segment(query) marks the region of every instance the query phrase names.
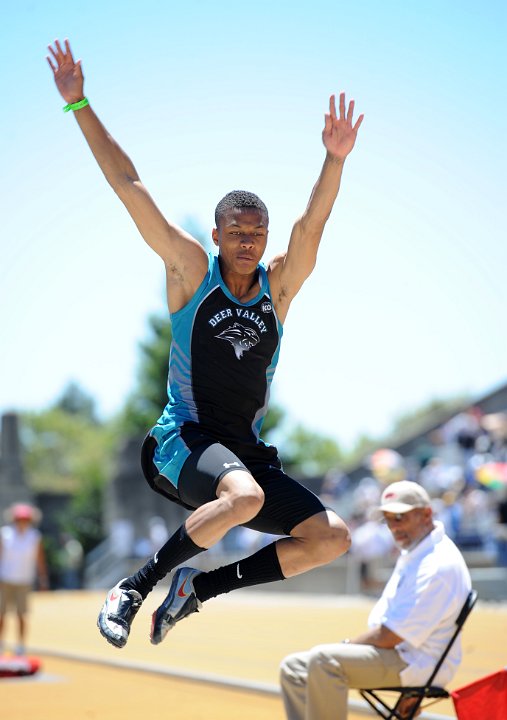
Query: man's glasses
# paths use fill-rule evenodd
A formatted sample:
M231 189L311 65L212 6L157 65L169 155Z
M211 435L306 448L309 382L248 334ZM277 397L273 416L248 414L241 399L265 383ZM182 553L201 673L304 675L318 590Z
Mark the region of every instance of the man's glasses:
M394 514L387 516L384 515L383 520L384 524L390 524L399 523L403 521L406 517L407 513L396 513L398 514Z

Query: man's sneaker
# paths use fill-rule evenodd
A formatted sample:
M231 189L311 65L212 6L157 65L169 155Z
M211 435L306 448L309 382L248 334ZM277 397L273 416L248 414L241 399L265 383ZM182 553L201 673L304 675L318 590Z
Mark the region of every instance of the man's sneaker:
M118 583L108 594L104 604L98 616L97 624L101 633L109 643L119 648L124 647L128 639L131 624L142 603L142 596L136 590L120 588L121 584L126 578Z
M188 567L178 569L173 578L168 595L160 606L152 615L152 623L150 635L151 643L155 645L160 643L164 639L168 632L178 621L199 610L202 606L196 596L193 584L193 579L202 572Z

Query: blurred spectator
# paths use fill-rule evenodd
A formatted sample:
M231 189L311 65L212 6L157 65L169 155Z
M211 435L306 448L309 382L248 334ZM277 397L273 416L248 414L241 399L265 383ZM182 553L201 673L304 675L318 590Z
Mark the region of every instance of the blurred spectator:
M396 451L389 448L381 448L372 453L370 460L370 468L375 478L384 486L390 483L402 480L406 477L406 471L403 457Z
M245 556L253 553L277 539L277 537L268 533L259 533L247 527L241 526L231 529L223 539L217 548L218 552L229 553L235 553L239 552Z
M367 593L377 591L383 584L376 581L372 572L372 565L382 557L388 557L395 547L394 541L391 533L386 525L374 519L368 519L353 530L351 534L352 540L350 554L359 561L360 567L360 573L361 591Z
M378 506L382 490L378 481L371 477L366 477L361 479L353 493L353 514L363 519L369 515L370 510Z
M458 493L452 490L447 490L442 494L441 498L436 498L432 504L436 518L442 522L446 533L454 542L459 535L461 526L462 513L462 509L461 505L458 501Z
M39 589L48 589L48 578L46 561L41 534L34 526L40 521L41 515L37 509L27 504L15 504L5 512L7 524L0 529L0 650L3 651L3 634L6 616L9 610L13 610L17 617L17 645L14 652L18 655L24 654L27 631L28 597L38 577Z
M321 500L326 507L329 507L339 514L343 512L341 502L350 487L350 481L347 475L341 471L337 470L332 470L325 475L319 495Z
M165 520L159 516L154 516L149 519L148 526L149 530L150 550L147 554L152 555L167 542L169 535Z
M497 507L497 524L495 528L495 536L497 555L497 564L503 567L507 567L507 486L502 492Z
M140 558L146 558L150 556L152 548L151 542L149 537L145 536L141 536L134 541L132 549L132 553L133 557Z
M488 494L481 489L468 487L465 490L460 500L462 511L459 531L456 537L456 541L459 546L464 549L481 549L485 550L490 549L493 541L493 535L494 519Z
M485 415L481 423L490 441L490 446L489 451L497 462L507 462L507 412L502 412Z
M61 537L61 544L58 556L58 560L60 571L60 584L63 589L77 589L81 587L81 574L84 556L83 548L80 542L68 533L63 533Z
M168 538L168 533L165 521L161 516L152 516L148 521L147 534L137 538L132 543L132 553L135 557L142 558L146 558L155 554L158 549L164 545ZM134 533L134 529L132 525L128 532ZM122 527L121 533L126 533L126 528ZM125 536L127 543L128 541L127 534Z
M442 431L446 444L455 443L464 451L473 451L476 441L483 431L481 424L483 413L479 408L473 407L456 415L443 426Z
M444 430L445 426L430 433L430 443L428 446L424 441L425 459L425 465L430 461L432 457L439 457L446 465L463 465L463 456L462 451L454 440L449 440L448 435Z
M130 520L126 519L116 519L111 526L110 536L111 550L113 554L120 558L127 558L132 556L134 552L135 539L134 526Z
M418 481L422 484L431 497L437 497L450 490L456 491L461 489L464 485L463 470L459 465L446 463L441 457L433 457L419 473Z

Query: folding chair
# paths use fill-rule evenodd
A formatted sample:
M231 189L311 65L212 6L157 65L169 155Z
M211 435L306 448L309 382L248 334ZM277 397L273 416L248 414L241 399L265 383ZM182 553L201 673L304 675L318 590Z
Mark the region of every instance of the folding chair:
M449 693L443 688L431 685L441 667L477 600L477 594L476 590L471 590L456 620L456 628L434 669L424 686L411 687L407 686L361 689L360 693L378 715L386 720L413 720L421 706L424 699L432 699L433 703L428 703L425 707L446 698L450 697ZM415 702L410 710L402 715L398 710L402 701L408 698L414 698ZM397 697L394 706L389 704L383 699L377 693L396 693Z

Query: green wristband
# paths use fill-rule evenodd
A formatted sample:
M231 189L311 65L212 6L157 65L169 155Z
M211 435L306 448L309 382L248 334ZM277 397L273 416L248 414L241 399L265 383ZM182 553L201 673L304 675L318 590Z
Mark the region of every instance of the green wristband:
M89 105L89 101L85 96L83 99L74 103L67 104L63 109L64 112L75 111L80 109L88 105Z

